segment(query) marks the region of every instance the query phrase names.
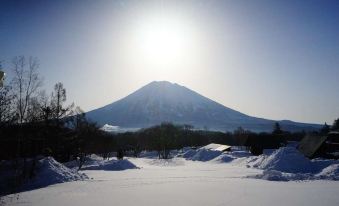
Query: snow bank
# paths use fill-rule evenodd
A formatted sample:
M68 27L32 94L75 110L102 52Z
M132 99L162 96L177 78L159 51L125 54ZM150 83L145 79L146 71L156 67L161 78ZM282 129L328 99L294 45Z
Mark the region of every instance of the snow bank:
M257 156L253 156L250 152L235 148L235 146L231 152L224 152L216 151L210 148L210 144L196 150L192 149L188 149L180 156L188 160L199 161L210 161L216 163L231 163L231 164L243 167L250 167L263 170L262 174L247 177L273 181L307 180L325 179L328 180L339 180L339 161L337 160L319 159L309 160L293 146L283 147L276 150L265 150L263 155Z
M130 169L137 169L138 167L128 160L124 159L125 160L116 160L112 159L114 160L103 161L99 161L95 163L97 164L87 165L82 168L82 170L101 170L116 171Z
M324 179L339 180L339 164L335 164L331 165L325 168L319 173L315 175L315 177L320 179Z
M186 151L185 151L181 156L186 159L190 159L198 152L194 149L190 149Z
M240 162L247 159L249 157L253 155L250 152L241 150L236 150L234 151L223 153L214 159L212 160L215 162L226 163L236 161L236 162Z
M208 161L213 159L222 154L222 152L220 151L209 150L207 149L201 148L203 149L198 149L196 153L190 158L187 158L194 161Z
M188 160L199 161L209 161L217 157L223 153L222 151L215 150L213 146L217 144L210 144L206 146L205 146L195 150L196 149L186 149L186 150L181 156L186 159Z
M285 173L280 171L272 170L264 170L262 174L260 174L253 176L247 176L251 178L262 179L272 181L290 181L305 180L309 180L314 179L311 175L307 174L297 173L298 174L290 173Z
M294 148L292 147L284 147L277 150L270 155L266 156L267 155L262 155L256 160L258 161L253 162L253 166L261 169L268 170L275 170L283 172L296 173L302 173L313 172L317 170L317 168L311 162L308 158L304 157L304 155Z
M182 157L188 160L199 161L211 161L221 163L227 163L236 160L249 157L252 156L250 152L234 148L232 151L224 152L212 149L211 150L211 145L214 146L211 144L206 146L200 148L196 150L192 149L188 149L179 157Z
M326 179L329 180L339 180L339 162L335 160L328 160L320 159L310 160L304 156L296 149L292 147L284 147L275 151L270 155L261 155L257 158L253 157L249 158L245 161L247 166L256 168L263 169L263 173L258 175L252 176L248 176L250 177L274 181L304 180Z
M36 188L45 187L53 184L66 182L79 180L83 180L88 178L85 174L81 174L79 173L75 170L68 168L62 164L58 162L51 157L47 157L38 161L35 177L24 184L23 189L32 189Z

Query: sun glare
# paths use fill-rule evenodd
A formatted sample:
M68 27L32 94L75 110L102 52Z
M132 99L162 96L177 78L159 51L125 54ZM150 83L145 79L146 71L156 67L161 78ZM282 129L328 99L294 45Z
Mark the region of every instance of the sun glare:
M185 61L193 51L192 45L192 41L194 37L187 27L185 27L182 23L178 21L170 20L163 18L156 19L144 21L136 33L136 48L141 56L143 60L154 65L163 66L169 65L173 62L178 62Z

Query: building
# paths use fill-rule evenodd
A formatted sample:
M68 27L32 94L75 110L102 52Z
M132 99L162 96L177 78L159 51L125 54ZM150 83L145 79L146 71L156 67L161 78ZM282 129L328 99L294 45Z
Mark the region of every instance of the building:
M215 151L225 152L226 151L231 151L231 146L227 145L219 144L218 144L213 143L209 144L203 147L200 148L203 149Z
M330 132L326 135L310 134L304 137L301 141L297 149L307 157L310 158L322 157L327 158L339 159L339 132L332 131L334 132Z

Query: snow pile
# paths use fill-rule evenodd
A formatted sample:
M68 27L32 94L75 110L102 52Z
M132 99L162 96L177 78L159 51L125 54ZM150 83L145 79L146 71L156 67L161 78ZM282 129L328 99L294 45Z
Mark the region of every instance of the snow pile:
M213 159L222 154L222 152L220 151L211 150L202 148L198 149L197 151L192 157L188 158L187 159L195 161L208 161Z
M179 156L181 156L186 159L188 160L199 161L209 161L223 154L223 152L219 150L217 150L215 149L221 148L222 145L216 144L210 144L208 145L207 145L195 150L196 149L186 148L186 149L184 153Z
M213 160L214 162L225 163L232 162L234 161L240 163L242 161L243 161L252 156L252 154L250 152L242 150L234 150L234 151L223 153L214 159Z
M315 177L320 179L324 179L339 180L339 163L335 164L329 166L325 168L319 173L315 175Z
M215 162L223 163L227 163L231 162L237 158L230 154L225 153L227 154L223 154L219 156L218 156L214 159L212 160Z
M253 176L248 176L251 177L274 181L304 180L326 179L331 180L339 180L339 167L338 161L332 160L326 160L320 159L310 160L304 156L296 149L292 147L285 147L279 149L275 151L270 155L261 155L258 157L251 157L245 160L246 166L251 167L259 168L264 170L262 174L257 175Z
M198 151L194 149L190 149L186 151L185 151L181 156L186 159L189 159L193 157L197 152Z
M302 173L313 172L317 170L317 169L308 158L304 157L304 155L294 148L292 147L284 147L277 150L270 155L266 156L267 155L261 155L256 161L252 163L253 165L251 166L256 167L261 169L270 170L275 170L283 172L296 173Z
M112 159L114 160L102 161L97 161L96 164L89 165L85 165L82 169L83 170L101 170L116 171L130 169L137 169L138 167L128 160L118 160Z
M24 184L23 188L26 189L30 189L43 187L54 184L66 182L79 180L83 180L88 178L85 174L81 174L79 173L75 170L68 168L51 157L47 157L38 161L35 177Z
M254 178L267 180L272 181L290 181L305 180L309 180L313 179L312 176L311 176L307 174L297 173L298 174L290 173L285 173L280 171L272 170L264 170L262 174L259 174L254 176L250 176L248 177Z

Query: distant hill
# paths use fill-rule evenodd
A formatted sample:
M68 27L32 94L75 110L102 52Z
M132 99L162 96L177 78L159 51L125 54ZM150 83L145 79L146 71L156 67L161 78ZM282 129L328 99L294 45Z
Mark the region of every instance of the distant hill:
M152 126L166 121L178 124L190 124L197 128L208 128L209 130L232 131L241 126L242 127L256 132L267 131L272 131L275 121L271 120L253 117L234 110L205 97L183 86L165 81L155 81L148 84L124 98L103 107L87 112L86 116L91 120L96 122L101 126L106 124L110 125L119 126L119 128L143 128ZM314 124L300 123L287 120L278 121L284 130L293 131L310 130L319 129L322 125Z

